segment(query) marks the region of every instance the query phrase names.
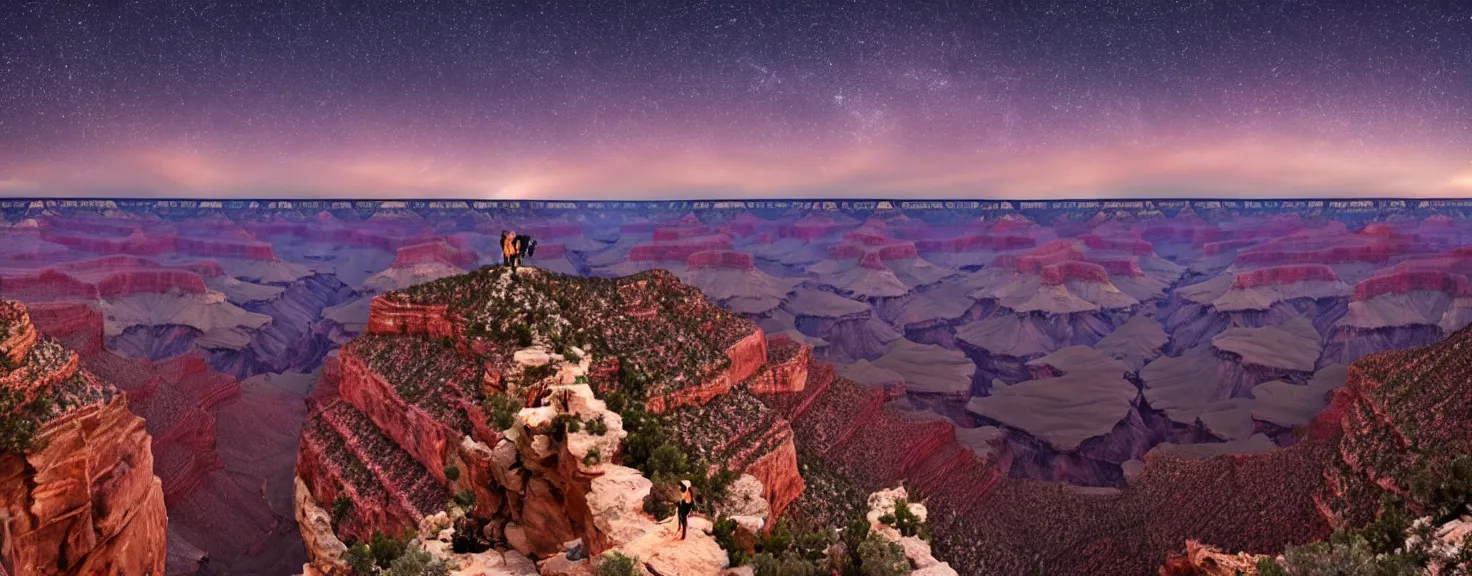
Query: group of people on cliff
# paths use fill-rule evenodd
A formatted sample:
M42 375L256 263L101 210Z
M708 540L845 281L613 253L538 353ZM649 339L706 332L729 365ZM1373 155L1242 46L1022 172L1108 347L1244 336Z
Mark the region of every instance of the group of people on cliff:
M520 265L522 257L530 257L534 256L536 241L527 235L516 234L514 231L502 230L500 241L503 258L503 266L510 266L513 270Z

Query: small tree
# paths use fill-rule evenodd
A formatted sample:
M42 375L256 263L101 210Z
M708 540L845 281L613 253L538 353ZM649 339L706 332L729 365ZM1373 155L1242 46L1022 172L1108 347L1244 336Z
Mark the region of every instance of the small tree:
M649 476L653 479L671 478L682 474L687 468L688 460L685 454L671 441L666 441L651 453L647 464Z
M455 494L454 499L455 503L461 507L467 509L473 508L476 503L476 497L474 493L467 489L462 489Z
M448 465L443 470L444 474L448 481L453 482L457 481L460 476L460 470L456 466Z
M920 524L919 518L910 510L907 499L902 498L895 501L894 519L893 525L902 536L911 537L916 536L918 532Z

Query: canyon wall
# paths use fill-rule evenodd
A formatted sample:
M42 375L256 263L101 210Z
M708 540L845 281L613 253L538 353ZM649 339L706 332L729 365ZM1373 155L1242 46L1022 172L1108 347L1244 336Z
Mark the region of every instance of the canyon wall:
M23 304L0 301L0 321L6 336L0 346L9 361L0 376L1 410L12 425L34 428L34 439L15 451L0 454L0 559L10 574L28 575L162 574L165 566L167 518L161 481L153 475L153 456L143 420L128 412L126 395L79 367L78 356L47 336L38 336Z

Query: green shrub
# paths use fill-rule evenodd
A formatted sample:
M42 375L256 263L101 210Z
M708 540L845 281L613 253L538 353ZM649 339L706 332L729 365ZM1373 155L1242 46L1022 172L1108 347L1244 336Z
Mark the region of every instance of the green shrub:
M527 367L523 371L521 377L521 382L523 387L530 387L549 377L555 373L556 368L553 364L549 363L540 365Z
M588 432L594 435L601 436L607 433L608 429L606 422L603 416L600 415L587 423Z
M1472 502L1472 455L1460 454L1453 457L1435 453L1423 455L1418 461L1406 483L1411 500L1437 524L1442 524L1459 516Z
M817 572L817 567L812 563L794 554L790 553L784 557L778 571L778 576L816 576Z
M902 536L911 537L916 536L920 523L919 519L910 509L907 499L902 498L895 501L894 521L893 525Z
M635 562L632 558L616 552L605 556L598 565L596 572L596 576L636 576Z
M705 513L714 513L716 503L724 502L729 492L729 488L740 475L723 465L715 473L708 476L704 472L711 467L702 461L689 468L694 470L688 478L700 499L700 510Z
M893 526L896 521L896 517L891 514L884 514L877 519L883 524L887 526Z
M836 541L836 535L833 530L825 528L803 532L795 536L793 543L794 551L803 559L816 565L825 559L828 547Z
M555 416L550 424L551 429L550 434L553 439L559 442L564 441L567 434L578 432L581 428L579 419L575 414L563 413Z
M352 507L352 500L344 493L338 495L333 502L331 516L332 527L335 531L341 523L347 516L350 512Z
M485 410L491 422L497 430L502 431L510 429L515 424L515 415L523 408L521 399L504 392L499 392L487 396L483 403Z
M378 569L375 562L372 550L368 544L360 543L348 547L345 559L349 566L354 576L372 576L377 573Z
M452 567L443 560L436 557L416 544L407 548L402 555L393 561L388 569L384 572L385 576L448 576Z
M647 464L647 475L653 480L677 477L687 471L688 460L685 454L671 441L666 441L657 448L650 454Z
M752 563L754 572L754 576L779 576L781 568L781 563L770 553L763 552L756 555L753 559Z
M448 481L453 482L457 481L460 476L460 471L456 466L448 465L443 470L444 474Z
M1404 545L1406 530L1410 527L1411 522L1401 501L1387 494L1382 498L1380 507L1375 520L1361 530L1372 552L1383 554L1393 552Z
M575 364L581 363L581 356L574 351L569 348L562 353L563 356L566 361Z
M625 416L625 429L630 430L632 429L628 422L628 416L624 412L627 402L627 397L625 393L621 391L615 390L605 395L603 399L608 410Z
M733 519L719 516L713 525L713 536L720 547L727 553L730 566L735 567L745 564L747 560L747 552L738 545L735 537L737 525Z
M619 358L618 376L619 388L628 392L633 398L644 398L647 394L649 385L654 379L635 366L627 358Z
M585 455L582 460L583 464L589 466L598 465L601 461L601 451L597 448L591 448Z
M862 517L851 519L846 527L842 535L842 540L849 551L856 551L861 543L869 536L870 526L866 519Z
M771 554L775 557L781 555L787 551L792 542L792 535L787 520L784 518L778 521L758 545L759 551Z
M644 498L643 510L652 516L658 521L662 521L674 514L674 502L679 499L677 490L672 482L660 482L652 486L649 494Z
M871 534L857 547L860 559L860 573L864 576L901 576L910 573L910 565L901 546L884 538L878 534Z
M24 402L24 396L18 391L7 389L0 389L0 415L7 415L0 419L0 454L14 453L19 454L29 450L39 450L44 446L34 438L40 430L41 425L56 403L53 395L49 393L42 393L29 402Z
M393 561L403 554L405 547L405 543L384 534L380 531L375 530L370 541L369 547L375 564L380 568L387 569Z
M474 507L476 503L476 498L474 493L467 489L462 489L455 494L454 499L456 503L463 508L468 509Z
M532 331L529 325L522 323L524 324L519 324L514 328L514 332L518 345L524 348L532 345L534 340Z
M1290 576L1277 561L1271 557L1265 557L1259 559L1256 564L1256 568L1259 576Z

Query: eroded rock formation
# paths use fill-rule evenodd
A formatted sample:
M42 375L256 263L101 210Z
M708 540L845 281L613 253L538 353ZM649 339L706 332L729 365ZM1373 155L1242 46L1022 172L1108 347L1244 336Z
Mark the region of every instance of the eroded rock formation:
M167 521L161 481L153 474L153 454L143 420L128 412L126 395L80 366L78 355L51 338L37 333L23 304L0 300L0 349L5 361L0 369L0 414L6 421L5 452L0 453L0 563L9 573L30 575L162 574L165 566Z
M366 541L374 532L415 534L431 549L439 531L425 529L440 514L470 518L450 532L481 526L503 561L511 553L541 562L545 570L573 572L590 561L568 557L568 542L581 541L583 559L612 551L627 554L655 574L717 574L727 557L713 539L709 520L692 519L689 540L676 539L671 521L658 522L643 509L653 484L637 470L621 465L625 433L619 413L609 410L598 394L639 386L648 412L676 421L684 444L710 450L691 457L735 469L762 505L738 507L750 530L762 530L768 516L780 514L803 490L790 428L779 414L766 409L751 392L795 394L806 388L810 348L780 337L771 345L757 326L712 306L697 292L660 270L615 280L583 279L534 269L481 271L375 297L364 334L340 350L311 401L299 455L297 513L313 569L329 574L344 556L343 542ZM501 403L514 399L521 408L509 414ZM602 374L607 359L614 368L612 381ZM323 510L334 510L323 531Z

